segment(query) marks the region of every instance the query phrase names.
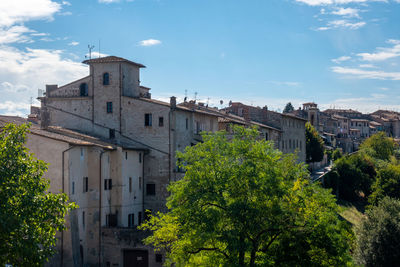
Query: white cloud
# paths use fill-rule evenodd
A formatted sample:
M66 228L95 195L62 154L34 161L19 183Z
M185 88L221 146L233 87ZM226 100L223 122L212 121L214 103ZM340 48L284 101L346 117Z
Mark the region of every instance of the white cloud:
M354 8L345 8L341 7L337 9L336 10L331 12L332 14L341 16L346 17L352 17L359 18L359 11L361 10Z
M69 6L71 6L71 3L67 1L62 1L62 5Z
M142 46L152 46L161 44L161 41L160 40L152 39L146 39L148 40L143 40L139 42L139 45Z
M300 2L311 6L332 5L349 4L359 3L378 2L388 2L385 0L296 0L296 2ZM398 1L400 0L395 0Z
M351 59L351 57L349 56L341 56L341 57L334 59L332 59L332 62L339 64L344 61L347 61Z
M18 25L15 26L7 27L0 27L0 44L19 43L25 43L32 42L31 38L25 34L28 33L35 32L24 26Z
M360 64L359 67L362 68L376 68L376 66L372 64Z
M100 4L101 3L106 3L107 4L112 3L116 3L120 1L118 0L98 0Z
M0 27L9 27L13 25L18 23L22 23L26 21L33 20L44 19L51 20L56 12L60 11L61 7L59 3L48 0L19 0L5 1L1 0L0 3Z
M0 114L5 115L9 115L25 117L28 115L28 111L30 106L29 102L18 102L10 101L6 101L4 102L0 102Z
M57 84L61 85L82 77L88 75L88 66L63 58L63 52L59 50L33 49L28 48L25 50L4 46L0 46L0 81L2 81L0 85L0 91L2 95L0 113L4 113L4 109L10 114L10 112L20 112L23 106L20 104L23 102L29 103L29 97L36 98L38 88L44 89L46 84ZM11 103L19 103L16 108ZM26 109L25 114L28 112Z
M328 22L328 26L331 28L340 28L338 27L346 28L354 30L362 27L366 25L366 22L361 21L359 22L351 22L347 20L336 20Z
M68 44L68 45L72 46L76 46L79 45L79 42L75 41L73 41Z
M301 83L300 82L286 81L268 81L268 83L269 83L280 86L289 86L294 87L301 86Z
M387 72L380 70L367 70L355 68L343 67L331 67L332 71L336 73L347 75L351 77L353 77L363 79L370 79L389 80L400 80L400 72Z
M382 61L400 56L400 40L394 40L392 39L387 41L387 43L392 44L393 44L393 47L385 48L380 47L376 48L377 52L373 53L362 53L356 54L360 57L365 61Z

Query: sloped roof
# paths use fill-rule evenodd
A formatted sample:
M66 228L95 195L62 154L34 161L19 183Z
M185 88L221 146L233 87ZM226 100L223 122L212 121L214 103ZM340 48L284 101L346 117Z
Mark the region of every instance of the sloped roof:
M145 68L145 66L139 63L134 62L120 57L112 56L108 56L106 57L97 58L86 60L85 59L82 63L90 65L90 64L97 63L104 63L119 62L123 62L134 65L140 68Z

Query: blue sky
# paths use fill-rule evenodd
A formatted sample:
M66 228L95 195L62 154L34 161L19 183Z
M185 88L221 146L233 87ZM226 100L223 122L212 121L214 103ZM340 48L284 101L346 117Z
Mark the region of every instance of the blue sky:
M141 74L142 85L150 87L154 98L165 100L174 95L182 100L186 93L191 100L197 95L197 99L218 106L221 99L226 104L231 100L281 110L289 100L297 107L304 102L315 101L323 109L331 107L357 109L364 112L370 112L380 108L400 110L400 0L200 0L86 0L82 1L24 0L13 0L0 2L0 114L27 115L31 96L36 101L37 89L44 89L46 84L64 84L88 74L88 67L80 63L88 52L88 44L95 45L93 56L97 57L100 43L100 54L120 56L146 65Z

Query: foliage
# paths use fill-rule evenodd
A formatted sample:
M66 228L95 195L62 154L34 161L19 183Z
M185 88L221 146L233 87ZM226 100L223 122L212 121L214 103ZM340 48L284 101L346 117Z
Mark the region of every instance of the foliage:
M372 191L371 187L375 180L376 173L373 161L368 155L361 153L351 155L340 158L336 161L332 171L325 176L325 186L332 189L335 194L342 199L350 201L358 200L361 192L366 196L370 195Z
M318 162L322 160L324 155L324 143L322 139L319 135L317 130L308 122L306 124L306 158L307 162Z
M168 259L165 265L186 266L268 266L272 265L283 266L337 266L344 265L350 260L348 243L352 237L351 231L346 223L339 220L337 215L338 209L333 196L327 190L308 182L308 173L303 164L295 164L295 157L291 154L284 155L279 151L274 149L272 143L257 139L259 134L256 129L246 129L242 127L234 127L233 136L229 136L224 132L202 134L205 142L186 148L185 153L179 155L181 167L186 169L186 174L182 180L172 183L168 188L171 194L167 201L168 213L164 214L159 213L142 225L142 229L151 230L153 234L145 239L145 243L165 251Z
M360 150L363 150L364 152L377 159L388 161L389 161L392 155L393 157L396 149L396 144L392 138L387 137L385 133L383 132L379 132L366 139L360 146Z
M357 248L355 254L355 258L358 263L367 267L372 266L398 266L400 259L400 201L386 197L378 205L367 212L365 217L356 231L357 235Z
M287 103L283 111L283 113L290 113L294 111L294 107L293 106L290 101L289 103Z
M342 153L339 148L337 148L333 151L332 156L332 160L335 161L339 159L343 156Z
M370 203L375 204L382 198L386 196L399 199L400 197L400 165L397 165L390 163L378 170L377 178L373 186L373 192L369 200Z
M45 192L49 189L49 182L42 177L47 168L47 164L33 157L24 146L28 125L17 126L8 123L0 134L0 241L0 265L11 264L15 266L42 266L54 252L53 248L56 243L55 232L64 229L64 218L68 210L75 207L74 204L69 203L66 194L54 194Z

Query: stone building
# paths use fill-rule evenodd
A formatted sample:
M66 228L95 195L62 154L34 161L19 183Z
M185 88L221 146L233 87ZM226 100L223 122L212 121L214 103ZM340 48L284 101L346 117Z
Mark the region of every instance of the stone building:
M305 124L307 120L291 114L279 113L269 110L266 106L263 108L246 105L239 102L234 102L224 109L225 112L234 114L238 116L242 116L245 120L258 122L268 126L272 127L281 131L281 137L278 141L277 146L283 153L297 153L298 161L305 162L306 157Z
M282 114L258 108L250 110L250 106L243 105L247 113L236 115L192 101L177 104L175 97L171 97L169 103L157 100L151 98L151 89L140 84L140 70L144 65L118 57L112 56L87 60L83 62L89 65L89 75L62 86L54 85L46 85L45 95L38 98L41 103L40 109L33 108L28 120L34 123L27 145L39 158L50 163L49 171L46 178L50 179L53 192L61 190L69 195L70 199L79 205L79 209L73 211L67 219L69 230L60 233L60 240L58 246L60 253L53 258L50 265L73 266L162 266L163 254L155 253L152 248L144 246L141 241L145 234L135 228L144 220L149 212L166 211L167 186L170 182L183 178L184 172L176 166L176 152L203 141L200 133L204 131L231 130L231 124L259 127L260 138L274 141L276 147L287 153L297 152L301 161L305 161L305 145L304 126L305 120L289 114Z

